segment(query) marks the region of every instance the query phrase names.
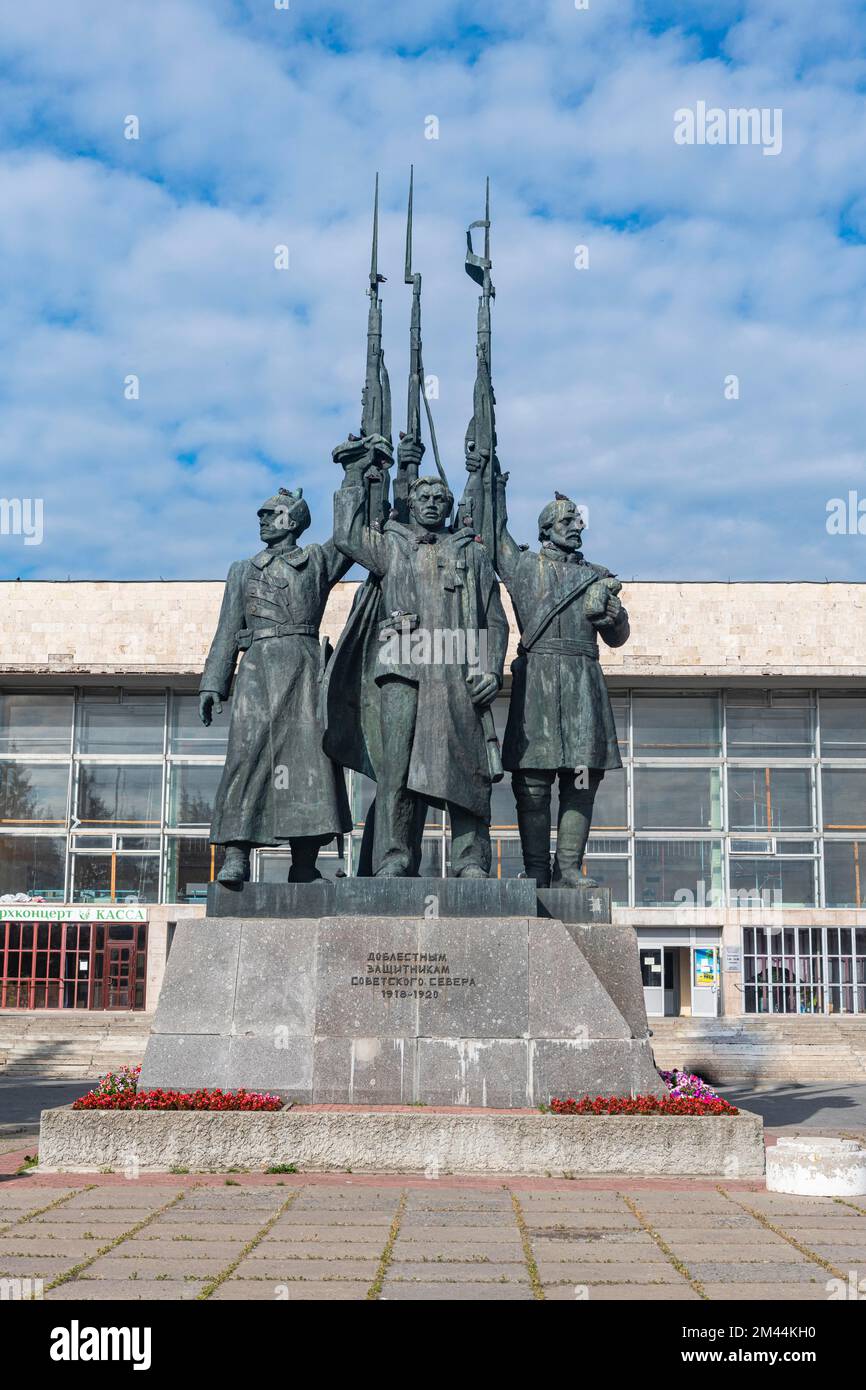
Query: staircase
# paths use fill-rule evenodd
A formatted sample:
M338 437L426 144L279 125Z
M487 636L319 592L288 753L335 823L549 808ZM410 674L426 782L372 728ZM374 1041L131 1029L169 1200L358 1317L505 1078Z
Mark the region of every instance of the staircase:
M140 1012L107 1012L59 1010L0 1010L0 1078L32 1076L70 1077L76 1079L95 1078L122 1065L136 1065L141 1062L154 1015Z
M828 1016L805 1017L653 1018L649 1020L656 1063L662 1070L677 1068L696 1073L713 1083L723 1084L743 1081L866 1082L866 1016Z

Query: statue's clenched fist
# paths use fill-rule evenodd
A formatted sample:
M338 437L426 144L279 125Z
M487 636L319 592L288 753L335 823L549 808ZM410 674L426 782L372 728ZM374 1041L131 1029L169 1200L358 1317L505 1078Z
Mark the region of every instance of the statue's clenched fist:
M476 707L483 707L491 702L499 690L499 681L496 675L492 673L482 673L478 672L468 676L467 681L472 702Z
M621 614L623 607L621 600L617 596L622 586L619 580L609 577L600 580L591 586L587 593L585 607L585 614L596 627L606 627L615 623Z
M223 709L221 698L217 692L207 691L201 691L199 702L199 712L201 721L206 727L211 725L213 714L221 714Z

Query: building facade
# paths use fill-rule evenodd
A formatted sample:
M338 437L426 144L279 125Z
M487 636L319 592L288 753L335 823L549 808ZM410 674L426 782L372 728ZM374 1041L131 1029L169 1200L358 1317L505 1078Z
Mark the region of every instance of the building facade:
M624 769L606 776L599 793L587 860L590 873L611 888L615 919L637 929L648 1012L653 1018L866 1017L866 584L632 583L623 587L634 635L625 647L601 654L616 716ZM183 915L203 915L206 891L221 862L207 830L226 745L228 710L206 730L198 719L197 683L217 617L223 584L206 582L88 583L0 583L0 1011L153 1012L174 922ZM507 776L493 797L494 873L508 877L522 870L513 799ZM371 786L349 775L355 829L319 858L324 873L354 873ZM441 812L429 813L422 874L447 873L449 830ZM345 582L332 595L321 631L337 640L356 588ZM288 864L282 852L268 849L253 858L258 879L285 879ZM504 729L507 686L494 711Z

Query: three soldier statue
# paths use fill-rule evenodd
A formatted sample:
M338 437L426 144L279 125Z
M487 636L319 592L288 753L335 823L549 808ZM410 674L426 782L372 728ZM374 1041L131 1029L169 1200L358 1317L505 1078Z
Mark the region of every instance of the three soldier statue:
M290 845L290 881L313 881L319 848L352 827L343 769L352 769L376 781L376 796L366 821L359 872L385 877L417 875L428 807L447 808L451 825L451 874L487 878L491 867L491 785L510 771L525 871L542 886L596 886L582 871L595 796L605 771L621 767L613 716L599 660L598 639L615 648L628 640L629 624L614 575L582 557L583 519L575 503L559 494L539 514L537 551L517 544L508 530L506 484L497 456L490 354L491 283L489 193L485 218L469 227L466 269L480 287L473 410L465 442L467 482L457 510L439 456L423 375L420 329L420 275L412 270L412 186L410 182L405 280L413 286L407 428L399 441L393 496L390 389L382 349L377 187L369 288L367 367L360 432L333 451L345 474L334 500L334 535L322 545L298 545L311 517L301 493L282 489L259 507L261 552L229 570L220 617L200 686L200 714L206 725L232 692L227 758L216 799L210 838L227 849L219 880L236 885L248 879L252 847ZM330 591L356 562L368 571L334 653L318 629ZM509 592L520 635L501 752L490 706L502 686L508 631L497 575ZM421 403L426 411L437 473L422 476ZM556 855L551 866L551 797L555 782L559 791ZM484 255L474 253L471 231L484 228Z

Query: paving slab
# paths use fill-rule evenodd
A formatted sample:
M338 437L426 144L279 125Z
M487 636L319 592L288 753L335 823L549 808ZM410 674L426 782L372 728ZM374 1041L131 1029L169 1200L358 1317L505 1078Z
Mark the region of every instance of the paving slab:
M296 1301L362 1301L366 1299L369 1283L365 1281L309 1281L280 1284L267 1281L241 1280L233 1277L221 1284L208 1300L213 1302L232 1301L264 1301L273 1302Z
M145 1231L137 1237L126 1240L116 1248L117 1256L125 1259L203 1261L210 1265L215 1261L224 1264L237 1257L247 1242L242 1238L207 1242L180 1238L166 1239L150 1236Z
M92 1279L122 1279L133 1276L149 1282L165 1278L173 1281L182 1280L191 1275L197 1278L211 1278L219 1274L228 1262L225 1258L167 1258L147 1259L136 1253L122 1254L123 1246L114 1251L99 1257L87 1268L87 1276Z
M721 1283L713 1281L704 1282L702 1286L711 1301L751 1301L770 1304L781 1302L799 1302L808 1300L827 1301L829 1297L825 1279L819 1279L816 1284L806 1283L777 1282L771 1283Z
M259 1248L244 1259L235 1272L237 1278L269 1279L278 1282L290 1282L296 1279L313 1280L328 1280L332 1279L365 1280L369 1285L375 1277L379 1260L361 1260L350 1257L336 1260L285 1258L259 1253Z
M55 1257L32 1255L10 1255L0 1260L0 1276L25 1277L41 1278L47 1281L55 1278L65 1273L80 1261L67 1257Z
M681 1279L679 1284L654 1285L650 1284L596 1284L545 1286L544 1292L546 1301L596 1302L601 1301L684 1301L701 1302L700 1296Z
M534 1301L534 1296L528 1285L489 1283L397 1282L387 1280L380 1296L380 1301L465 1301L469 1302L494 1301Z
M333 1241L338 1239L346 1245L377 1241L383 1244L387 1238L391 1223L390 1219L379 1224L323 1223L316 1225L309 1224L309 1218L305 1223L287 1221L286 1217L281 1217L269 1230L262 1239L261 1246L278 1242L311 1242L319 1240Z
M816 1255L840 1268L847 1268L856 1266L861 1268L863 1276L866 1276L866 1245L853 1246L844 1244L822 1244L818 1242L809 1242L809 1247Z
M45 1205L49 1202L74 1194L75 1188L60 1188L52 1191L48 1197L41 1196L45 1189L24 1188L14 1185L10 1182L0 1182L0 1223L7 1219L14 1218L15 1213Z
M507 1223L503 1221L499 1227L426 1227L420 1228L402 1223L399 1230L398 1243L413 1245L435 1245L439 1247L454 1245L470 1245L475 1243L481 1246L520 1243L520 1234L515 1221Z
M319 1260L340 1261L347 1258L354 1260L379 1262L387 1238L384 1234L376 1241L354 1242L350 1244L335 1240L330 1243L326 1240L275 1242L263 1240L255 1247L255 1254L281 1263L304 1260Z
M483 1283L530 1283L527 1269L524 1261L500 1262L466 1261L465 1263L452 1261L437 1261L409 1262L394 1259L388 1269L388 1283L409 1281L435 1283L442 1281L454 1283L476 1282Z
M571 1283L588 1284L599 1282L674 1283L683 1281L683 1277L668 1261L614 1261L606 1262L597 1260L555 1262L538 1259L537 1263L539 1278L543 1284Z
M694 1264L719 1263L737 1263L748 1265L786 1261L802 1264L808 1258L780 1239L776 1244L765 1243L758 1239L747 1246L742 1243L728 1244L722 1241L686 1242L666 1241L676 1257L692 1269Z
M204 1286L201 1280L180 1284L176 1281L155 1282L149 1281L75 1279L45 1293L45 1301L68 1301L72 1302L93 1301L193 1301Z
M92 1255L103 1245L109 1243L96 1238L89 1240L80 1239L42 1238L38 1234L28 1235L23 1233L19 1235L7 1235L0 1238L0 1266L4 1266L9 1256L44 1257L55 1257L59 1259L66 1259L68 1266Z
M742 1285L756 1282L756 1276L761 1275L761 1281L771 1284L807 1284L818 1278L824 1283L829 1276L818 1265L800 1256L791 1248L791 1258L787 1262L775 1261L766 1261L759 1264L740 1261L725 1262L721 1261L695 1262L688 1265L691 1276L705 1286L709 1283L735 1283Z
M598 1213L593 1212L555 1213L538 1212L534 1209L524 1209L523 1216L530 1229L541 1231L572 1230L588 1232L593 1230L631 1234L638 1232L643 1228L637 1218L629 1211L623 1208L622 1212Z

